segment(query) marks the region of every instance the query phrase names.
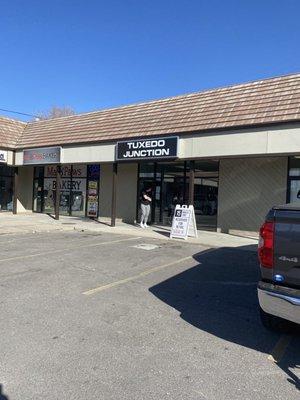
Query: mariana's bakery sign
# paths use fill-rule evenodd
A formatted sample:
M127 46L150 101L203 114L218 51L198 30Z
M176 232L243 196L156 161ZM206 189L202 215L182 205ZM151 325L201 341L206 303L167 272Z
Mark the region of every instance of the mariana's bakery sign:
M23 153L23 164L26 165L37 164L35 165L42 164L53 164L51 163L57 164L61 162L61 147L47 147L43 148L40 148L24 150Z

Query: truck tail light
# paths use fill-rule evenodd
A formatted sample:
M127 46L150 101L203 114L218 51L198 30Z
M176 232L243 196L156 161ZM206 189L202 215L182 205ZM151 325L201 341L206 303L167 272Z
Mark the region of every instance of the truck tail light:
M260 229L260 235L258 249L258 255L261 266L267 268L273 268L274 250L274 229L275 225L274 222L265 222Z

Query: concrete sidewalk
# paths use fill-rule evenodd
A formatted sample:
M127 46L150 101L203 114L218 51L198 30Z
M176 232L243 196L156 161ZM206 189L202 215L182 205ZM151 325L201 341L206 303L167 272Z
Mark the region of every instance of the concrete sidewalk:
M34 214L36 213L14 215L10 213L0 213L0 235L19 234L58 231L69 231L73 230L99 232L113 233L157 239L172 240L214 247L243 247L247 250L252 250L256 251L258 241L254 239L219 233L206 231L198 231L198 238L188 238L186 241L181 239L169 239L170 231L170 227L154 225L146 229L141 229L138 225L134 225L118 222L115 227L111 227L108 220L101 219L101 221L97 221L85 218L65 216L61 216L58 221L46 214Z

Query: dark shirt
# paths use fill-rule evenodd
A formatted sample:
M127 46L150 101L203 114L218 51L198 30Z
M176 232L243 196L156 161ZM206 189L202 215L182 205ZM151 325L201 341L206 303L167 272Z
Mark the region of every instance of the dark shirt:
M146 197L143 196L147 196L151 198L151 193L149 193L145 191L143 191L141 195L141 204L147 205L151 204L151 201L150 201L144 198Z

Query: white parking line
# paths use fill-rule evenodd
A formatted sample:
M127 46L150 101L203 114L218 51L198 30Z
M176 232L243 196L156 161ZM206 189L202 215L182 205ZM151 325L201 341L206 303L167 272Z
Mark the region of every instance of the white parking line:
M182 258L169 263L165 264L155 267L152 268L130 277L117 281L88 290L82 293L84 295L90 295L107 289L115 287L142 277L163 269L180 263L189 260L194 260L197 264L197 265L201 264L201 262L196 260L194 256L188 256L183 258ZM213 248L209 248L199 253L198 256L201 256L214 251L216 250Z
M128 241L141 239L141 237L130 237L132 238L120 239L111 241L96 243L88 244L80 246L71 247L67 247L62 249L54 250L41 253L37 253L28 255L25 255L13 257L2 259L0 259L0 263L10 261L16 260L20 260L48 255L57 254L57 253L66 252L70 250L76 250L82 248L87 248L100 246L108 244L118 243Z
M121 285L152 273L177 264L191 259L195 259L191 256L187 256L187 257L182 258L172 262L152 268L130 277L117 281L101 286L88 290L82 293L82 294L86 295L90 295L110 288Z

